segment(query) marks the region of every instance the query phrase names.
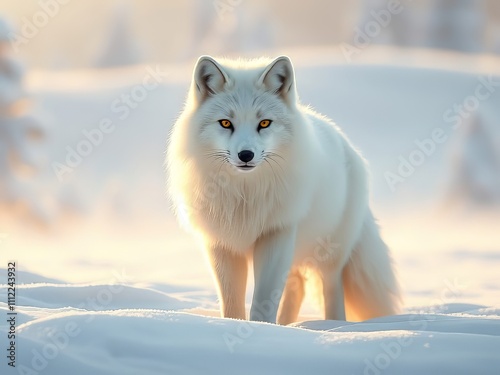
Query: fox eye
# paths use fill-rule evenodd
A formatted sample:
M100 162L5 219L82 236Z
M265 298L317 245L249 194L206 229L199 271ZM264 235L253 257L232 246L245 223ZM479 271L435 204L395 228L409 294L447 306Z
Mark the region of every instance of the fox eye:
M219 123L223 128L230 129L233 127L232 122L226 119L220 119L222 120L218 120Z
M269 127L272 122L272 120L266 119L265 120L261 120L259 124L259 130L263 128L265 128Z

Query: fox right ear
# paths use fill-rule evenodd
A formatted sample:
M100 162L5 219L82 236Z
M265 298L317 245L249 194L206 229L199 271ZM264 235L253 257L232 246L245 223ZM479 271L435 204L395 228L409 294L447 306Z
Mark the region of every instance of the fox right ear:
M268 90L276 94L288 103L292 103L296 101L294 70L290 59L286 56L281 56L272 61L266 68L259 79L258 84L263 86Z
M222 90L224 86L228 81L228 77L220 65L210 56L201 56L198 60L195 68L193 80L196 92L196 96L200 102L204 100L209 96L214 95Z

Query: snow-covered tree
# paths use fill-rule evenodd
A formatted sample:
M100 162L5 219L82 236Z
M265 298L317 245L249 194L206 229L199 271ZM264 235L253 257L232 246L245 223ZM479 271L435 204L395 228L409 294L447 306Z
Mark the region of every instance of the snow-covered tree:
M496 25L491 26L490 29L490 36L489 40L490 44L490 51L496 54L500 54L500 25L494 24Z
M275 27L270 15L266 10L258 7L253 7L243 1L223 0L208 1L204 0L198 0L193 3L191 22L192 20L191 34L188 38L185 49L181 55L182 59L190 59L210 51L214 55L224 55L234 53L242 54L271 49L275 43Z
M432 4L429 14L427 45L431 47L457 50L467 52L481 52L484 47L484 29L486 22L484 1L480 0L435 0Z
M120 3L114 10L112 16L108 34L105 38L104 43L95 64L98 67L107 67L129 65L137 64L143 62L143 56L140 44L134 36L130 26L130 19L131 9L129 3Z
M23 87L24 68L20 62L13 58L13 52L10 45L9 34L12 29L6 20L0 18L0 204L3 208L3 212L14 209L23 211L38 219L47 219L48 211L43 208L43 200L39 195L39 176L43 168L43 153L41 148L46 132L43 123L37 120L31 111L31 102Z
M449 201L453 204L464 204L470 206L489 206L500 204L500 157L492 141L492 137L485 128L479 115L476 114L470 117L468 121L464 123L459 131L453 151L452 156L451 175L449 191L450 191L450 197Z
M387 0L361 0L360 16L355 34L357 37L368 38L370 43L378 44L401 45L408 45L413 34L412 25L412 18L408 16L411 12L410 4L405 2L396 7L397 11L394 11Z

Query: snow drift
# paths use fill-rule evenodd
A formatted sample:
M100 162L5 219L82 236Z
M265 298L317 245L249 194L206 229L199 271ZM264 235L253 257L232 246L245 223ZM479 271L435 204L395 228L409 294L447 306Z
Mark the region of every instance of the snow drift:
M95 374L279 374L332 374L496 374L500 365L500 309L461 304L435 306L426 310L414 309L401 316L386 317L360 323L333 321L308 321L285 327L270 324L217 318L191 313L192 308L202 303L180 293L173 296L154 290L118 284L98 285L77 285L34 283L19 286L19 295L16 368L6 372L20 374L82 375ZM3 318L0 328L1 335L6 336L6 303L0 303ZM0 300L6 301L6 288L3 284L0 293Z

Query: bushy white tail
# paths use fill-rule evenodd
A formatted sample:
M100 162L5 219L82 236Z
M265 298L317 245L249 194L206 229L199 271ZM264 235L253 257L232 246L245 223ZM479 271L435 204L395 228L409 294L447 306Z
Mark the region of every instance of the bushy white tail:
M345 303L347 319L351 321L357 321L369 319L381 316L398 314L401 306L401 298L398 284L389 250L387 246L381 238L379 233L379 229L371 214L364 224L360 238L343 272L343 279L345 298Z

